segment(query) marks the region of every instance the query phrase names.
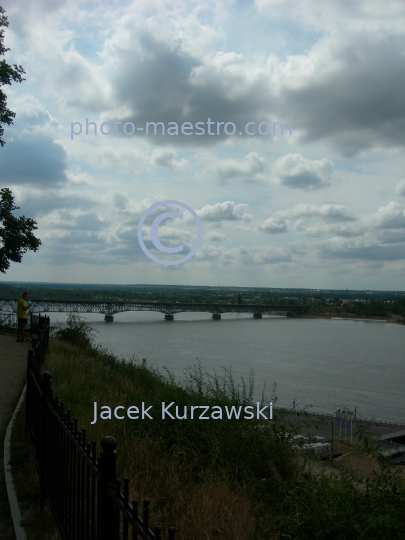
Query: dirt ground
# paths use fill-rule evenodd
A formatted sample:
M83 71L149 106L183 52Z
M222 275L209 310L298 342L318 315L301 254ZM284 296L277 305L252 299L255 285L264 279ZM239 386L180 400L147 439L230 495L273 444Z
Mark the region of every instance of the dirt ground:
M309 462L315 470L321 474L323 472L329 475L334 474L339 474L339 467L356 470L360 478L372 478L379 470L379 466L377 460L373 456L364 454L362 448L356 444L345 443L336 439L334 442L334 452L342 452L342 456L336 458L332 461L328 460L324 461L317 457L310 458ZM405 482L405 465L397 464L391 466L394 471L398 472L400 478Z

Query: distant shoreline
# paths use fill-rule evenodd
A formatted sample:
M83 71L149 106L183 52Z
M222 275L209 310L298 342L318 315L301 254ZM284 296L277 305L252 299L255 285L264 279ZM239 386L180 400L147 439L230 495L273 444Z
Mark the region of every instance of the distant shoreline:
M295 315L294 318L307 319L318 319L341 320L350 320L356 322L365 322L388 323L394 324L405 325L405 318L398 316L385 317L379 316L358 316L346 313L342 313L338 315L336 313L327 313L310 313ZM280 318L286 317L279 312L264 312L263 315L274 316ZM14 313L3 312L3 314L7 316L13 315ZM198 313L197 311L194 313Z
M401 317L397 316L386 317L376 316L377 317L369 316L370 317L364 316L360 317L355 315L343 313L339 314L328 312L330 313L308 314L301 314L295 317L296 318L320 319L341 320L350 320L354 321L394 323L399 324L405 325L405 320L400 320ZM271 312L267 312L266 315L276 315L280 316L279 313Z

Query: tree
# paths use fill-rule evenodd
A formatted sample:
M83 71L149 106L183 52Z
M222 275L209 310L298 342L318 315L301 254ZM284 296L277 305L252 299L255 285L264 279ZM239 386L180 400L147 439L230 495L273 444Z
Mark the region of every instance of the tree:
M10 266L10 261L17 262L21 262L22 255L29 250L36 251L41 243L40 239L36 238L32 231L37 229L35 221L24 216L18 217L13 216L12 211L20 209L14 203L14 198L10 189L4 188L0 190L0 270L3 274ZM4 146L5 142L2 138L4 131L2 124L11 125L16 114L7 108L7 97L1 88L3 85L10 85L14 82L23 82L22 76L25 72L23 68L14 64L14 68L3 59L0 63L0 146ZM8 18L4 15L5 11L0 5L0 28L9 26ZM4 29L0 29L0 57L10 50L3 46L4 35Z
M4 59L0 62L0 145L4 146L5 142L2 138L4 131L2 125L4 124L11 125L16 113L7 108L7 97L1 88L3 85L11 85L13 81L21 83L25 79L21 77L26 71L20 66L14 65L13 67L10 65ZM4 15L5 11L0 5L0 28L9 26L8 18ZM0 56L5 54L9 49L4 47L3 43L4 37L4 30L0 29Z
M10 266L10 261L17 262L21 262L23 254L30 250L37 251L41 243L40 239L36 238L32 232L38 228L35 220L24 216L16 217L11 213L20 208L14 204L14 198L10 189L4 188L0 190L0 271L4 274Z

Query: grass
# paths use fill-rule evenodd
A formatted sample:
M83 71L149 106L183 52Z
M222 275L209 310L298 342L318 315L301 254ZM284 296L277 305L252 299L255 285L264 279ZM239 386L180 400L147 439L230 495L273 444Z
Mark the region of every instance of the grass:
M378 469L371 477L363 478L353 470L340 467L338 476L321 475L304 466L301 459L288 442L285 434L296 429L286 423L282 414L278 414L271 426L263 428L255 420L163 420L156 413L153 420L99 420L93 426L93 402L110 406L153 405L153 411L160 411L160 403L174 401L178 406L203 405L246 405L252 401L253 377L246 383L236 384L230 370L211 376L204 374L198 365L188 370L183 381L177 382L170 375L159 372L143 361L123 362L102 348L91 346L91 334L73 319L68 329L57 331L58 338L51 341L51 353L46 360L46 369L52 373L52 383L57 395L79 420L79 426L87 428L87 440L100 441L105 435L113 435L117 441L118 477L128 476L131 480L130 499L151 498L151 525L176 526L178 540L279 540L283 539L340 540L402 539L405 527L404 508L405 488L395 471L378 457ZM366 444L365 453L374 452L373 447Z
M250 388L236 386L229 371L224 377L205 378L198 367L189 371L183 387L144 364L128 363L118 361L108 353L88 348L79 353L77 348L69 343L53 342L46 368L52 373L54 386L66 405L87 429L87 440L100 440L107 435L113 435L117 441L118 471L120 477L129 476L134 490L130 498L152 498L151 522L165 526L172 525L181 531L179 538L209 538L250 539L254 537L256 524L255 516L261 504L257 504L265 481L274 484L295 478L298 473L298 463L292 450L285 440L284 432L257 429L257 422L245 420L191 420L187 421L163 420L156 414L152 420L100 420L92 426L94 400L109 407L138 405L143 401L155 411L160 411L161 402L176 402L180 407L203 404L229 405L250 403Z

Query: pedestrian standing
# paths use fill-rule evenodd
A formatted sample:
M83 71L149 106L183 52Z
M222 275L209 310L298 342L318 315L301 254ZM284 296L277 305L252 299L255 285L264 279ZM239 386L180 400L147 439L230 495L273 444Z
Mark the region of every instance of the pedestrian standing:
M25 327L27 323L29 306L27 300L28 302L28 293L24 292L22 296L18 301L17 310L18 325L17 332L17 342L25 342L24 335Z

